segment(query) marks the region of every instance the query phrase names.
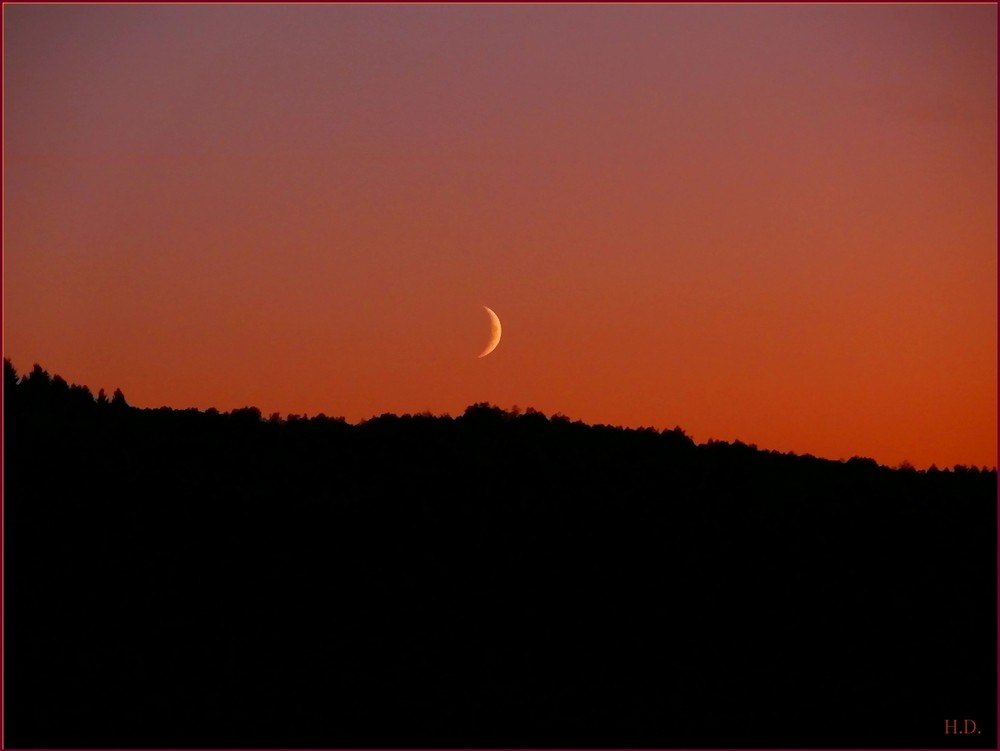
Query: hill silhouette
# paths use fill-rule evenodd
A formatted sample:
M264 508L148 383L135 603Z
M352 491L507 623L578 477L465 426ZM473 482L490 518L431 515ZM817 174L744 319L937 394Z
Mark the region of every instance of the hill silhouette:
M623 429L474 403L459 417L387 414L355 425L322 415L266 418L253 406L229 412L134 408L120 391L96 395L36 366L23 378L4 360L6 740L9 747L295 747L996 748L996 469L894 470L862 457L842 462L768 451L737 442L696 444L681 430ZM946 720L975 720L976 735L944 735Z

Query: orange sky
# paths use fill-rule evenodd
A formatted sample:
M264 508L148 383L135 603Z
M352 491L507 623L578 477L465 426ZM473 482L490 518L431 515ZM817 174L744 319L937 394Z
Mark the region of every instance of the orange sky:
M683 428L699 442L714 438L838 459L861 454L885 463L997 465L997 7L950 5L242 5L4 5L4 353L22 373L36 362L74 382L124 391L131 404L340 415L353 422L384 412L460 413L471 402L526 406L594 423ZM503 320L503 340L491 356L477 359L490 334L484 304Z

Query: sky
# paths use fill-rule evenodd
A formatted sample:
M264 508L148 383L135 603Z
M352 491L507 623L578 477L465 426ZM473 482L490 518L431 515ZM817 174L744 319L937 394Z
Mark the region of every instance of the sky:
M887 465L997 465L997 5L431 5L5 5L3 9L3 352L22 373L36 363L74 383L123 392L132 405L342 416L354 423L384 413L460 414L473 402L534 409L592 423L684 430L696 440L740 440L767 449L841 459L864 455ZM479 359L491 333L484 304L498 313L504 332L495 352Z

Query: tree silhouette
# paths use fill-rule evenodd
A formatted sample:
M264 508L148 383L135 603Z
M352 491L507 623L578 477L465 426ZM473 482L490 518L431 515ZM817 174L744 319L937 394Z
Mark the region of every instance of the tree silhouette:
M5 392L12 393L17 386L19 381L17 373L10 359L8 358L3 358L4 370L4 386Z
M697 444L682 430L625 429L475 402L460 417L386 414L355 425L323 415L264 419L259 409L139 409L116 390L111 400L36 367L23 380L5 359L5 731L11 747L317 747L935 748L942 717L980 717L982 735L962 740L967 748L996 747L996 471L891 469L859 456L843 462L769 451L737 441Z

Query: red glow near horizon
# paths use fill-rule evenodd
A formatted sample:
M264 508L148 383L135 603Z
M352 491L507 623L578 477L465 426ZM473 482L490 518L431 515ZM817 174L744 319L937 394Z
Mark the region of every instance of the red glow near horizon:
M92 389L121 387L131 404L340 415L354 422L385 412L457 414L474 401L533 408L595 423L686 429L698 442L713 438L832 458L870 456L884 463L997 465L996 5L412 5L6 5L4 15L4 353L22 373L34 363ZM503 342L488 358L476 359L490 335L481 306L494 308L503 323Z

